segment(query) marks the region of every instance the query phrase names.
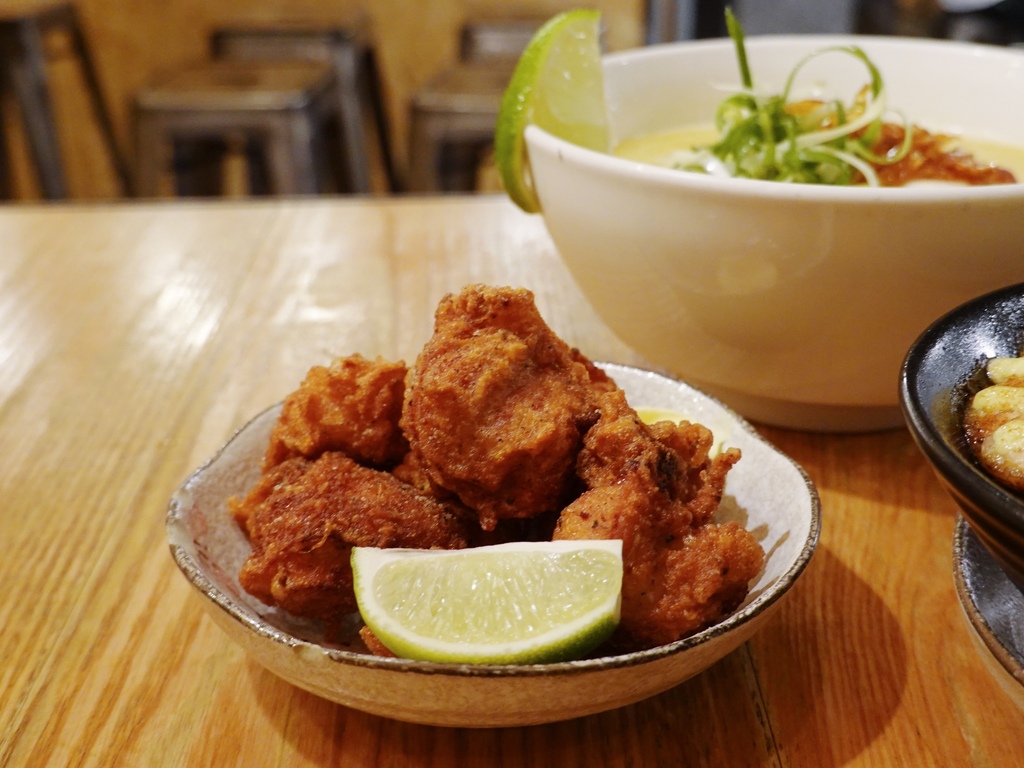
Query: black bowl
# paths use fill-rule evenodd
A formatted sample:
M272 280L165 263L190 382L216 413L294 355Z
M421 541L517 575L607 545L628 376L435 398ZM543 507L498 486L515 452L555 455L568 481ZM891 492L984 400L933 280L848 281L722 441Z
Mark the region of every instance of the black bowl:
M918 446L932 464L943 484L961 508L968 523L996 561L1020 588L1024 590L1024 496L1002 484L986 472L973 456L962 429L963 412L972 394L988 383L984 371L985 362L992 357L1020 356L1024 343L1024 287L1023 283L993 292L969 301L940 318L914 342L903 363L900 379L900 402L906 422Z

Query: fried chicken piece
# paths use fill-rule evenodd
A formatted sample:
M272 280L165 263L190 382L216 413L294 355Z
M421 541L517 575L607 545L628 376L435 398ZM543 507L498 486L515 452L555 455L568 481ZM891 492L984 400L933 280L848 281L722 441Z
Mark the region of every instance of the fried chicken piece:
M392 658L397 657L394 653L384 645L372 630L367 626L362 626L359 631L359 635L371 655Z
M588 367L543 321L528 290L476 285L444 298L437 309L434 332L409 373L401 425L420 466L432 482L457 494L464 504L478 511L481 528L491 532L502 518L527 518L559 509L580 491L573 471L584 433L597 419L596 398L599 390Z
M974 185L1010 184L1017 181L1011 171L989 164L981 163L968 153L949 148L954 143L951 137L940 134L933 134L919 127L913 127L911 145L908 154L896 162L874 166L881 186L901 186L913 181L932 180L958 182ZM883 157L899 148L905 140L906 130L904 126L892 123L884 123L880 135L872 150L877 155Z
M277 488L292 485L300 480L310 462L295 460L287 460L264 471L257 482L244 497L232 497L228 499L229 512L251 540L254 534L253 529L254 513L262 507Z
M468 546L475 547L524 540L540 541L549 540L558 512L544 514L528 519L514 519L500 520L493 530L487 531L481 528L478 513L464 504L455 493L434 483L423 469L416 454L410 451L403 460L392 472L397 479L414 487L421 494L436 500L466 522Z
M595 364L586 356L576 348L572 348L571 353L573 360L580 363L586 368L592 388L597 392L605 392L617 390L618 386L614 380L602 369Z
M709 459L712 434L701 425L661 422L651 427L643 424L618 391L601 397L602 418L587 434L579 459L579 472L589 489L561 512L553 539L622 539L624 568L621 621L612 642L625 651L671 643L721 619L743 602L751 581L762 569L764 552L750 533L734 522L721 525L708 522L720 503L727 473L741 456L735 448Z
M631 471L642 469L648 478L674 499L686 500L692 497L702 484L701 474L706 467L714 436L705 426L685 422L681 424L666 421L645 425L619 389L600 395L599 402L601 415L599 421L586 435L585 448L580 454L577 469L580 478L591 488L614 484Z
M300 386L285 399L280 417L272 431L263 466L268 469L290 458L299 456L312 459L327 451L340 451L361 463L380 468L388 468L398 463L408 450L408 444L398 425L403 402L406 367L403 362L393 363L378 358L372 362L358 354L336 360L330 367L316 366L311 369Z
M339 452L326 452L313 461L296 456L271 469L246 498L232 505L236 518L244 520L254 549L240 571L240 583L246 590L264 602L297 614L331 621L356 610L350 562L352 546L459 549L467 545L467 524L446 506L419 493L390 474L362 466Z

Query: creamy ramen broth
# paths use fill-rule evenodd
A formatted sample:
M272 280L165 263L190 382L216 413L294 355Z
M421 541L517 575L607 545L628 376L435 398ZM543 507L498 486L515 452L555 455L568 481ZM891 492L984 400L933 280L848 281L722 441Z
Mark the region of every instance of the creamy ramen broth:
M698 147L706 147L718 142L719 133L711 126L680 128L666 132L649 134L624 140L613 149L613 154L623 158L657 166L674 167L678 153L687 152Z
M626 159L669 168L673 168L680 153L687 153L694 148L711 146L719 140L719 133L709 125L691 127L626 139L613 148L613 154ZM1010 171L1018 181L1024 180L1024 148L991 142L959 138L955 141L957 147L971 154L978 162L998 166Z

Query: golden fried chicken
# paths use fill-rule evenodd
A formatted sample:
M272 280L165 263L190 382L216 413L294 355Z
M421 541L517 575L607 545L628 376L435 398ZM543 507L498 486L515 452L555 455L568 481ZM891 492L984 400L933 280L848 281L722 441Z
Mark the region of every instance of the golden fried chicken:
M928 180L948 181L976 185L1012 184L1017 180L1010 170L976 160L971 154L955 147L955 142L950 136L932 133L920 127L912 127L909 151L897 162L873 164L881 186L901 186L912 182ZM906 126L894 123L884 123L872 151L879 157L889 156L903 145L906 139Z
M570 350L573 360L583 365L587 371L591 386L596 392L611 391L618 389L618 387L614 380L602 369L596 365L578 349L573 348Z
M263 470L260 478L244 497L232 497L228 499L228 508L235 520L251 539L254 534L253 529L255 512L264 506L272 493L280 487L288 487L299 481L310 463L296 456L296 459L287 460Z
M384 645L372 630L367 626L362 626L359 631L359 635L371 655L392 658L397 657L394 653Z
M729 470L740 457L735 448L711 458L712 433L696 423L644 425L609 375L559 339L541 318L529 290L470 286L439 303L434 333L413 366L354 356L311 370L298 390L287 397L265 454L262 476L245 497L229 501L230 511L249 536L254 550L240 571L241 586L266 603L331 624L356 609L349 556L353 546L455 548L525 540L616 538L623 541L622 619L613 641L622 650L644 648L675 641L722 618L744 601L749 583L763 567L764 553L751 534L735 523L712 524ZM391 654L368 629L361 633L370 653Z
M465 505L477 511L482 529L491 531L501 519L527 518L559 509L579 491L573 470L584 432L597 420L596 397L606 378L591 379L601 373L554 334L540 316L531 292L521 289L469 286L458 294L444 297L436 311L434 332L409 373L401 425L420 468L432 482L455 493Z
M329 367L319 366L311 368L300 387L286 398L279 419L272 432L264 463L265 470L289 458L299 456L312 459L327 451L340 451L361 463L380 468L388 468L398 463L409 448L398 424L403 403L406 368L403 362L391 363L378 358L372 362L357 354L337 360Z
M745 599L749 583L762 569L764 552L750 533L735 523L719 525L709 522L720 502L727 473L740 457L736 448L709 459L712 434L700 424L661 422L650 427L642 423L620 392L611 392L601 397L601 420L587 433L579 461L579 472L589 489L562 511L554 535L554 539L622 539L624 567L621 622L612 641L622 649L640 649L672 642L715 622L736 608Z
M246 590L267 604L278 606L297 615L314 617L330 621L356 610L350 563L352 546L458 549L466 546L470 526L451 509L433 499L424 496L389 473L361 466L340 452L326 452L313 461L296 456L270 469L245 499L232 501L232 512L250 534L253 550L240 571L240 582Z

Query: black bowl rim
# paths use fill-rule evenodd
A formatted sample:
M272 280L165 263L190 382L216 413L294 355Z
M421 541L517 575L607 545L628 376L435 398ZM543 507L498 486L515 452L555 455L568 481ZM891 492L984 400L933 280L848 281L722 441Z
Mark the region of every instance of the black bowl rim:
M929 354L955 329L965 327L978 317L1006 311L1009 306L1024 310L1024 283L1018 283L985 294L970 300L951 310L926 329L910 347L901 368L899 393L902 410L911 433L920 448L943 478L976 509L964 508L967 517L974 522L979 511L991 514L997 524L1024 537L1024 499L1000 483L953 445L935 422L932 412L934 403L923 403L920 374L922 365ZM965 382L976 370L958 372L960 384ZM979 356L978 365L984 361ZM1024 325L1019 332L1024 333Z

